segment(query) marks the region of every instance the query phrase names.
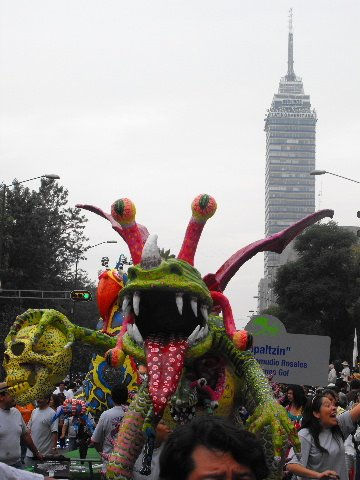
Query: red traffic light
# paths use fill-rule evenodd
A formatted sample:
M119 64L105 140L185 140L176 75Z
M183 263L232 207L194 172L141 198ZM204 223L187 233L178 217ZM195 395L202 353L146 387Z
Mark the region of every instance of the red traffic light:
M90 291L84 290L73 290L70 295L72 300L75 301L91 301L92 299L92 295Z

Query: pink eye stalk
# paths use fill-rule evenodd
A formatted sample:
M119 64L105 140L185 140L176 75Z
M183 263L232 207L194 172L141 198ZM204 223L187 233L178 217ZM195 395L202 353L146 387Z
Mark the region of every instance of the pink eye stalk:
M193 266L194 264L194 258L199 240L203 229L207 220L213 216L216 211L217 205L215 199L209 195L205 194L201 194L196 197L192 203L191 207L192 209L192 216L190 220L186 231L185 236L178 258L187 262Z

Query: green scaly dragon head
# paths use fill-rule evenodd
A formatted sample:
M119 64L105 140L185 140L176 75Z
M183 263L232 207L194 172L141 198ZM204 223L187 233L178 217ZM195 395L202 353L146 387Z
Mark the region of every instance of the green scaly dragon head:
M208 316L213 303L209 290L196 269L183 260L174 259L162 260L156 249L156 236L150 236L144 248L145 253L151 248L155 253L149 263L149 257L138 266L131 267L128 271L128 282L121 292L119 298L126 318L131 317L132 323L129 323L128 334L137 344L142 345L145 339L157 337L166 340L174 337L186 339L190 338L191 345L195 345L209 335L209 330L207 326ZM199 334L191 337L194 332Z
M128 271L129 280L119 296L127 324L127 333L123 338L124 350L140 359L145 356L148 370L150 385L155 412L160 415L168 400L177 388L185 358L203 355L211 346L211 333L208 327L208 317L212 304L211 295L199 272L185 261L176 259L161 260L156 244L156 236L150 236L145 246L140 266L131 267Z

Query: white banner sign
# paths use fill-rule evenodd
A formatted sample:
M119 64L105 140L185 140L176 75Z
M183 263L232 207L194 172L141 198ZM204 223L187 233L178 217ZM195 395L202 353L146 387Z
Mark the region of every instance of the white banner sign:
M274 381L281 383L302 385L325 386L327 385L331 338L326 336L295 334L287 333L285 327L279 319L270 315L258 315L252 317L245 329L253 335L254 343L251 350L257 360L260 364L267 375L271 375Z

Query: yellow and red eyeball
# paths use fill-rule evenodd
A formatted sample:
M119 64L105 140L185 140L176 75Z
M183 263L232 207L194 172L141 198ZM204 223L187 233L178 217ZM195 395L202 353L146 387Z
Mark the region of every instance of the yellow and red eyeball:
M214 215L215 211L216 213L217 205L215 199L211 196L207 194L199 194L193 201L191 206L193 215L194 218L199 221L205 222Z
M112 204L111 209L111 213L114 219L122 225L130 225L134 223L135 219L136 212L136 208L134 204L130 199L126 198L122 198L117 200Z

